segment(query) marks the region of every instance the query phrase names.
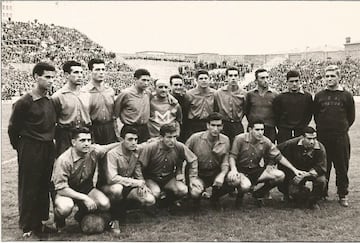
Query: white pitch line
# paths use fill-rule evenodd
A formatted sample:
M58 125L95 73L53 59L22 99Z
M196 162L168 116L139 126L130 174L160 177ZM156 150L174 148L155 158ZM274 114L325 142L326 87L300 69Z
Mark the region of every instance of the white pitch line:
M2 162L2 166L3 165L13 162L17 160L17 157L13 157L15 158L12 158L8 160Z

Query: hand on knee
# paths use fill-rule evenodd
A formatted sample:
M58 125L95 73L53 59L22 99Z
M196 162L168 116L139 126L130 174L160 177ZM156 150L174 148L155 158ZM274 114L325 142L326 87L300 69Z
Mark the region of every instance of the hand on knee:
M183 197L188 194L188 188L185 184L178 182L176 185L177 189L176 187L176 190L174 190L174 194L178 197Z

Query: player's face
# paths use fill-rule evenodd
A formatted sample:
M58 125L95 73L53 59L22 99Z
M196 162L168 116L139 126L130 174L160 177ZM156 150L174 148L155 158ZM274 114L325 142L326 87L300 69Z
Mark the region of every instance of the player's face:
M218 137L223 128L223 125L222 120L214 120L207 123L207 128L211 136L216 137Z
M105 64L103 63L99 63L97 64L93 64L92 75L92 79L97 82L101 82L104 81L105 77L105 69L106 71Z
M77 152L84 153L84 154L88 152L89 152L90 147L91 143L91 134L89 133L80 133L76 138L72 139L72 144L74 148Z
M203 88L207 88L209 85L210 80L208 75L204 74L200 74L197 79L197 84L198 82L199 87Z
M73 85L81 85L83 78L83 71L82 67L78 66L73 66L72 65L70 74L68 74L68 78Z
M296 92L300 90L300 78L298 77L290 77L287 82L289 90L293 92Z
M151 78L149 75L144 75L140 76L140 78L136 80L136 83L137 87L141 89L141 90L145 90L149 85Z
M269 77L270 79L268 72L265 71L263 72L258 73L257 81L259 86L263 88L267 88L268 87Z
M178 132L174 132L172 133L165 133L165 134L162 138L162 140L165 146L169 148L173 148L174 147L177 140Z
M326 81L328 86L332 88L335 88L339 83L340 78L337 74L336 71L326 71L325 76Z
M125 136L123 143L125 148L128 150L132 151L136 150L138 141L138 136L135 134L129 133L128 132Z
M226 78L228 82L229 85L237 85L239 80L239 75L238 71L234 70L229 70L227 75Z
M173 93L176 94L180 94L184 92L184 87L183 80L179 78L174 78L173 80L172 78L172 83L171 88Z
M168 97L167 96L169 92L169 84L164 82L157 81L156 84L155 91L157 96L161 97L162 98Z
M249 129L250 131L251 136L257 140L261 140L264 134L264 124L254 124L254 127Z
M35 74L35 79L38 84L38 87L43 90L49 90L51 88L55 75L55 71L45 71L44 70L43 75L39 76L40 75Z
M315 142L316 144L317 134L315 133L305 133L303 141L303 146L308 149L310 149L314 148Z

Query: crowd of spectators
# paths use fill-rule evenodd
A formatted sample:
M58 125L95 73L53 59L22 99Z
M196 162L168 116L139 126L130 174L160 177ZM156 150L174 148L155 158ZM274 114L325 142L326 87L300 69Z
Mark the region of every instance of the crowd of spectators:
M85 71L85 76L84 83L88 80L87 62L92 58L100 58L106 61L108 72L107 80L117 93L122 89L130 85L131 75L132 70L127 64L117 61L115 53L105 51L104 48L91 40L85 35L75 29L59 26L39 23L35 20L30 22L20 22L12 21L2 22L2 43L1 48L2 70L2 99L11 99L11 97L21 95L32 87L33 81L31 76L28 71L19 70L10 65L13 63L36 63L42 61L48 62L54 65L57 69L57 75L53 87L52 93L64 85L63 73L61 69L62 64L68 60L74 60L78 61L82 64Z
M138 59L143 60L161 61L176 62L189 62L191 61L185 58L178 58L166 56L163 57L159 56L126 56L125 59L130 60Z
M225 71L229 66L234 66L239 69L241 78L245 76L246 73L252 72L253 68L253 64L246 64L240 63L236 61L232 62L228 62L224 60L220 63L212 62L202 62L204 61L195 62L191 65L183 65L179 66L178 70L179 74L180 74L184 77L187 88L190 88L194 86L195 74L196 70L200 69L204 69L209 71L211 83L210 86L213 88L217 89L225 85L226 85L225 78L226 78Z
M314 94L326 87L326 83L324 79L324 71L326 66L336 64L340 69L341 78L340 83L343 87L354 95L360 95L360 59L355 59L347 58L346 60L338 61L326 60L328 61L308 60L302 60L298 62L293 63L288 60L285 62L276 66L269 70L270 78L270 82L269 86L281 92L285 91L287 89L286 78L286 74L289 70L294 69L299 71L301 75L300 79L303 85L303 89L310 93ZM247 87L248 91L256 86L255 82L251 82Z

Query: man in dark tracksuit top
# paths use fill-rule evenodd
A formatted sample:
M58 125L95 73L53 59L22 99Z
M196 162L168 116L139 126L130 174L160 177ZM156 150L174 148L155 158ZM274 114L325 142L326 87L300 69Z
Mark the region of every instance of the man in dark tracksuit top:
M339 196L339 203L346 208L349 205L347 196L348 192L349 179L347 174L349 165L350 153L350 142L348 134L349 127L352 125L355 119L355 109L353 96L350 93L339 86L340 72L337 66L333 65L325 68L325 78L327 82L327 88L317 93L314 99L314 117L317 128L319 141L324 145L327 153L327 172L326 177L329 182L331 168L333 163L336 173L336 179L337 193ZM327 192L328 187L327 185L326 192Z
M55 157L55 148L53 142L55 131L56 116L54 106L50 99L46 94L51 87L55 74L55 67L46 63L37 63L33 69L33 77L36 83L34 89L24 95L13 105L13 109L9 123L8 132L11 144L18 154L18 163L19 167L18 174L18 193L19 219L19 224L23 231L23 238L29 237L34 233L39 233L50 232L51 229L42 224L42 220L47 220L49 217L49 189L51 173Z
M273 108L275 116L276 125L278 129L277 140L278 144L290 139L302 135L303 129L308 125L311 120L312 116L312 108L313 102L311 94L305 91L303 91L300 82L300 75L298 71L292 70L287 73L287 82L289 90L280 94L274 99L273 104Z
M282 143L277 146L281 152L290 162L295 168L308 172L301 176L296 176L287 168L281 165L277 167L285 172L285 180L278 188L288 200L290 196L294 199L300 199L301 205L305 202L310 209L319 209L317 202L322 196L326 183L326 179L325 175L326 171L326 152L324 147L321 143L317 141L317 134L315 129L311 127L304 128L303 136L299 136ZM310 192L305 186L306 181L312 181L312 191ZM292 186L296 190L289 190Z

